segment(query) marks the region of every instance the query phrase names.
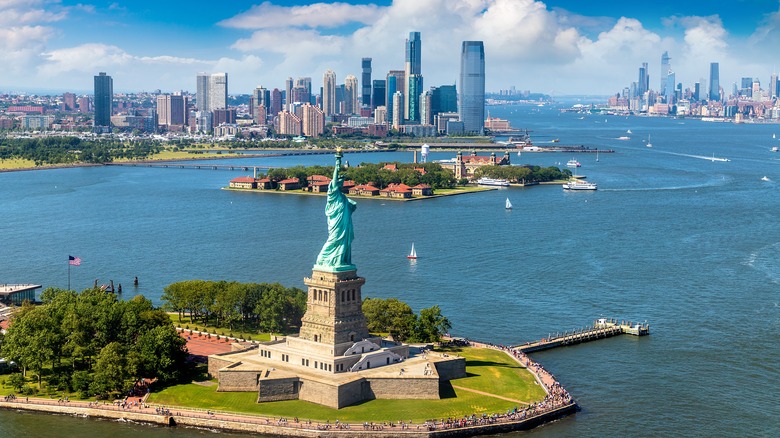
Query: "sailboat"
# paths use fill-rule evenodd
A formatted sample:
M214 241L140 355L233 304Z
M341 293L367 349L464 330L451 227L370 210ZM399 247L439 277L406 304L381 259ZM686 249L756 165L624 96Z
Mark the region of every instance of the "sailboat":
M599 154L599 152L597 148L596 153L596 160L598 163L599 159L598 152Z
M509 199L510 198L506 198L505 207L507 210L511 210L513 207Z
M650 141L650 136L648 133L648 137L646 145L648 148L652 148L653 147L651 142Z
M417 254L414 245L414 243L412 243L410 254L406 257L409 259L417 259Z

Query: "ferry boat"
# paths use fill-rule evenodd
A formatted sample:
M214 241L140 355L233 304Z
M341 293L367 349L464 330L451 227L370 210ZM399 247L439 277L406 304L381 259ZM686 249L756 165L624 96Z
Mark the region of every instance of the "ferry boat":
M509 181L502 179L497 179L482 177L477 180L477 184L480 185L496 186L507 187L510 185Z
M567 167L581 167L581 163L574 159L570 159L566 164Z
M593 191L597 190L597 184L595 183L580 180L576 179L573 179L568 182L563 184L563 190L568 191Z

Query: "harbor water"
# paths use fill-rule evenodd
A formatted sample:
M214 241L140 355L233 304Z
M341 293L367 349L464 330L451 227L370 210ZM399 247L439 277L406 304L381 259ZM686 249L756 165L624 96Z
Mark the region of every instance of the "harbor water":
M574 396L583 409L575 415L522 434L538 436L779 436L780 431L778 399L780 351L780 153L771 153L780 125L716 123L687 119L587 115L559 112L558 106L489 106L491 116L509 119L514 127L530 129L534 144L582 145L615 150L615 154L511 153L512 164L563 165L574 157L583 165L576 172L599 185L596 192L564 193L560 186L514 188L414 202L360 199L354 217L353 261L365 279L364 296L401 298L416 310L438 304L453 323L452 335L504 344L518 344L590 324L601 316L651 323L651 337L624 336L533 354ZM240 171L129 167L89 167L0 174L0 283L37 283L47 287L68 287L68 255L81 257L82 265L70 269L71 288L81 290L96 282L122 284L124 299L142 293L159 305L163 287L173 282L194 279L276 282L301 288L327 235L323 197L222 190ZM194 437L212 432L160 428L98 420L0 411L0 436L155 436ZM266 166L332 164L332 155L218 160L214 163ZM412 152L345 154L352 166L364 161L412 161ZM453 158L455 152L433 152L429 159ZM419 257L415 262L405 258L414 242ZM503 207L507 197L515 207L508 211Z

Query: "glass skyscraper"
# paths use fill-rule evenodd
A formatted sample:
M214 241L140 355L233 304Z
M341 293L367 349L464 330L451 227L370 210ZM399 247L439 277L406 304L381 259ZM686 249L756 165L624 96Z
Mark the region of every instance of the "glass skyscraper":
M465 132L480 135L484 133L485 91L485 67L484 46L482 41L464 41L462 44L459 100L458 104L460 120L463 124Z
M110 123L110 119L112 115L113 93L113 81L111 76L109 76L104 72L100 72L98 76L94 76L94 117L93 126L96 133L111 132Z
M404 94L404 109L403 111L405 120L419 120L419 114L418 107L419 95L422 91L421 60L421 36L420 32L410 32L409 37L406 41L406 55L405 68L406 88L401 90ZM416 85L420 85L416 90L412 90ZM416 112L410 115L410 110Z
M372 105L371 101L372 91L372 69L371 65L372 61L372 58L362 58L362 75L361 79L362 81L361 85L362 91L361 104L365 107L371 107Z
M710 81L709 96L709 100L714 101L719 101L720 99L719 71L719 63L713 62L710 66Z

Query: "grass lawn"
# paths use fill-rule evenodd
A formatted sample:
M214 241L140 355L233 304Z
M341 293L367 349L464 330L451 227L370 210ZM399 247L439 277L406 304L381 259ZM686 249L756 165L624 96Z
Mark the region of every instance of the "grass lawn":
M191 153L187 151L175 151L168 149L166 149L157 154L151 155L143 160L166 161L178 160L182 159L205 158L220 158L237 156L239 154L233 153L223 153L219 154L215 153ZM131 161L130 159L122 158L116 158L114 162L122 162Z
M24 169L35 168L35 162L31 160L24 159L18 158L12 158L10 159L0 159L0 169Z
M472 192L477 192L495 190L497 189L489 187L481 186L459 186L453 189L436 189L434 193L437 195L443 195L459 193Z
M169 387L151 393L148 403L270 416L298 417L303 420L310 419L315 421L336 420L352 422L412 420L418 422L427 420L483 413L501 413L513 408L519 404L510 401L442 385L441 400L373 400L338 410L300 400L262 403L256 403L256 393L250 392L218 393L216 384L209 386L193 383ZM458 351L458 354L467 358L467 373L469 377L452 381L453 385L469 388L523 401L537 401L544 397L544 392L534 381L532 376L504 353L491 350L467 348Z

